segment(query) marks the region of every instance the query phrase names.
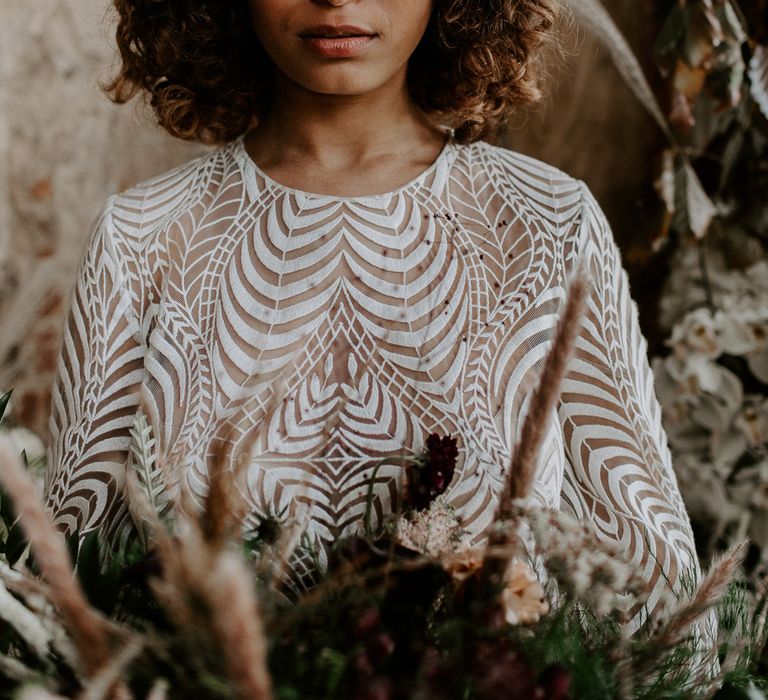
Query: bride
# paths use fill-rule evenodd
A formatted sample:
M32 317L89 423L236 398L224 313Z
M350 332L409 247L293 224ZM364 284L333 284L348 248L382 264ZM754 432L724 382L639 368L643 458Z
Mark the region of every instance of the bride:
M650 605L698 564L689 521L677 487L635 306L609 224L585 185L552 167L491 143L507 113L537 96L536 57L553 23L554 0L241 0L231 3L116 0L122 69L107 91L119 103L146 92L160 124L172 135L216 146L204 155L110 197L95 220L73 294L52 398L46 499L60 529L69 533L103 526L114 543L129 536L132 522L123 493L134 418L140 408L147 413L169 492L204 498L211 459L248 457L247 490L250 528L266 517L306 519L310 539L320 546L361 527L372 476L375 519L389 511L401 483L401 466L373 467L385 456L419 454L430 432L457 437L460 457L447 496L476 542L482 539L492 519L507 467L574 271L582 263L591 272L592 289L576 349L538 466L533 499L591 520L603 538L619 542L653 590Z

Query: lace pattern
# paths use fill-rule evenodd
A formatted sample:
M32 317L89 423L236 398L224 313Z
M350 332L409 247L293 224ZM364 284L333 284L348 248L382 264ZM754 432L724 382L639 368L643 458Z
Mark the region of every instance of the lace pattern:
M110 198L96 218L72 296L52 402L46 495L59 527L68 532L105 523L117 538L132 524L122 494L130 427L142 393L149 409L159 457L172 474L171 490L186 484L197 501L205 495L207 469L218 448L225 444L232 459L252 442L247 484L251 527L266 513L306 519L310 538L321 544L361 528L368 484L378 460L393 453L417 454L431 431L456 435L460 452L456 475L447 494L478 541L491 521L504 476L576 265L583 259L595 282L575 357L541 457L533 497L544 505L566 508L594 523L603 538L618 541L654 587L654 600L689 567L698 567L690 526L677 486L637 316L618 250L602 213L584 184L534 159L482 142L463 146L450 140L434 164L405 186L388 194L346 198L302 192L276 184L250 160L241 138ZM374 491L374 521L391 507L399 486L401 466L388 464L377 470Z

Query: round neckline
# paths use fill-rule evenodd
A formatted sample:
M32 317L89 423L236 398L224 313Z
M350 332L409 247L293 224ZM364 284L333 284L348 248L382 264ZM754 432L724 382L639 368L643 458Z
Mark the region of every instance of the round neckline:
M394 197L421 184L438 168L455 146L454 129L446 129L447 138L441 150L433 162L420 173L403 185L387 192L371 194L348 196L340 196L307 191L283 185L268 174L257 164L246 150L244 142L246 132L235 138L235 152L244 166L259 176L273 189L305 198L345 202L355 202L365 200L377 200Z

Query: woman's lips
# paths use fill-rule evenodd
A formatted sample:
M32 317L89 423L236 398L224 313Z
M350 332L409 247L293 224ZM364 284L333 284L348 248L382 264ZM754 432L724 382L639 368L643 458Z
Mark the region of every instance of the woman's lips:
M354 56L366 48L374 39L376 35L366 35L362 36L336 37L316 37L302 36L303 41L316 52L325 57L338 58Z

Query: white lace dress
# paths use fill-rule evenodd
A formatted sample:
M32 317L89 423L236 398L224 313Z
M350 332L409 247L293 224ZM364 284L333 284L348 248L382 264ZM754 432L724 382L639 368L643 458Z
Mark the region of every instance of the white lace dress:
M71 301L52 402L46 498L61 530L83 532L102 524L117 538L132 526L123 495L130 429L143 394L172 491L185 482L197 500L205 493L207 466L221 440L235 456L253 442L247 484L253 526L266 514L309 519L309 535L321 545L361 527L374 465L393 453L419 454L430 432L457 436L460 450L456 474L446 494L477 540L491 521L511 451L548 350L576 263L584 259L595 280L582 331L540 461L534 496L541 503L564 508L592 521L605 539L618 541L655 590L654 598L696 560L690 525L676 482L637 315L618 250L604 216L584 184L537 160L482 142L463 146L450 138L435 163L408 184L387 194L346 198L303 192L277 184L251 160L240 137L171 171L110 197L95 221ZM374 518L391 508L403 467L388 464L375 473Z

